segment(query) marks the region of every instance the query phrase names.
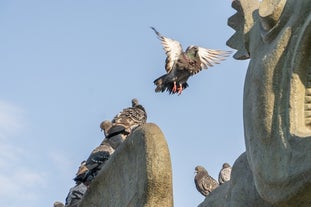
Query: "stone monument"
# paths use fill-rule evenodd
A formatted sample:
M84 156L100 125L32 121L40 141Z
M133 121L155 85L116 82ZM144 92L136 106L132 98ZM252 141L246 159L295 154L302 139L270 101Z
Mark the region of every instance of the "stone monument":
M236 14L229 18L228 23L237 32L227 41L227 45L237 50L234 59L250 59L244 87L243 113L246 150L235 163L233 167L231 181L212 192L200 206L219 207L225 206L238 207L263 207L289 207L293 206L306 207L311 206L311 65L311 0L233 0L232 7L237 10Z

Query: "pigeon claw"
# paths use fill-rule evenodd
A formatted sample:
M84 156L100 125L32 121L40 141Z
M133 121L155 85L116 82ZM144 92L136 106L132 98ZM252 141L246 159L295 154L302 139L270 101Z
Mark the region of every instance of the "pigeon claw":
M183 89L182 84L180 84L178 90L178 95L180 95L182 93Z
M177 92L177 88L175 80L174 82L173 85L174 83L172 90L173 93Z

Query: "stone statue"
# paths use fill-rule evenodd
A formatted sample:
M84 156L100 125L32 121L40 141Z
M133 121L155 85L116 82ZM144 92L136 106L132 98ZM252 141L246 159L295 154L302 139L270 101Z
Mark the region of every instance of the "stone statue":
M244 87L243 113L246 149L246 153L241 155L233 167L232 178L229 183L220 187L210 194L200 206L232 206L236 207L251 206L311 206L311 62L311 0L233 0L232 7L237 10L236 14L229 18L228 24L237 32L227 41L227 45L237 50L234 58L239 60L250 59ZM249 189L244 192L252 192L251 198L243 198L243 195L239 194L238 189ZM244 177L248 182L242 181L242 173L249 175ZM225 197L225 201L217 202L217 198ZM241 182L237 182L240 178Z

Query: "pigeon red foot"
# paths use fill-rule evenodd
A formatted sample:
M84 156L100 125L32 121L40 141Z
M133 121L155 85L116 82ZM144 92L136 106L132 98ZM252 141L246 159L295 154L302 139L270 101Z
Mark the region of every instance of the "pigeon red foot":
M183 90L182 84L179 84L178 93L179 96L182 92Z
M177 90L176 82L174 80L174 85L173 86L172 91L174 94Z

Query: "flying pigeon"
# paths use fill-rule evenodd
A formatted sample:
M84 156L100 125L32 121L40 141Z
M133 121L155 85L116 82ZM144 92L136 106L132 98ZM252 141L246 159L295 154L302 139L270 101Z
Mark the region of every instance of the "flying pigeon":
M195 168L195 172L196 174L194 180L197 190L204 196L206 196L216 188L218 187L218 185L217 181L210 176L205 168L201 166L196 166Z
M162 92L167 91L171 94L177 93L180 95L184 89L188 87L187 81L189 77L196 74L202 70L211 67L215 64L218 64L230 55L231 51L216 50L204 48L197 46L192 45L187 48L185 52L183 51L182 46L178 41L163 36L153 27L151 27L161 41L163 48L167 55L165 67L167 73L156 79L154 83L156 86L155 92Z
M231 172L232 168L231 167L228 163L224 163L221 170L220 170L219 174L218 181L220 185L230 180L231 176Z

